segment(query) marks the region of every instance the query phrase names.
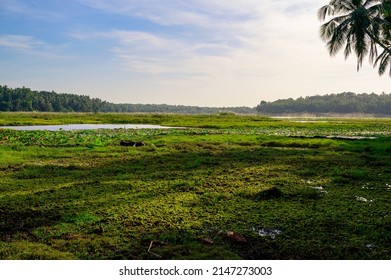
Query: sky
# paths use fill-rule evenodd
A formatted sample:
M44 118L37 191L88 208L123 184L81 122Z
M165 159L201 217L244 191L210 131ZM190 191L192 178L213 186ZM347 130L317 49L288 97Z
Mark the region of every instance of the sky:
M356 60L354 56L345 60L342 53L334 57L330 57L323 41L319 37L319 28L322 23L317 19L317 10L329 2L325 0L115 0L0 0L0 84L14 88L23 86L33 89L85 95L116 103L164 104L223 107L242 106L255 107L262 100L268 101L350 91L357 93L391 93L391 78L387 75L379 76L376 70L366 61L360 71L356 72Z

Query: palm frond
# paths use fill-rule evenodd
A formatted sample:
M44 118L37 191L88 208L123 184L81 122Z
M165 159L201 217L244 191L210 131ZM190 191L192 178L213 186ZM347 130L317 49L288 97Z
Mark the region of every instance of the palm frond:
M383 37L391 43L391 1L389 0L385 0L382 5L381 10L382 15L383 13L383 21L384 19L383 26Z
M350 37L348 37L346 43L345 49L344 51L345 61L348 58L351 53L352 49L351 44L352 46L352 38Z
M341 17L336 17L321 25L320 30L320 37L325 41L329 40L332 36L335 30L335 28L341 25L347 24L350 19L349 16L339 16Z
M365 9L367 10L368 14L374 17L379 16L382 12L383 8L382 4L370 5L371 4L366 5L364 4ZM376 1L374 2L378 2L380 1Z
M345 45L345 42L348 37L349 31L350 22L351 22L349 18L347 18L347 19L338 25L336 25L334 29L332 34L327 43L329 54L332 56L336 55L341 48Z
M331 16L334 15L334 8L330 5L326 5L322 7L318 10L318 19L320 20L324 20L327 16Z
M377 46L375 42L372 41L374 40L370 40L370 47L369 56L369 60L371 64L374 64L375 57L379 56L378 55L377 50Z
M345 13L353 11L356 7L357 9L357 4L354 3L354 0L352 1L346 1L340 0L342 1L337 1L336 0L337 4L335 4L337 8L335 9L339 12L345 12Z
M389 68L389 74L391 77L391 56L385 49L377 58L374 64L374 67L376 67L378 63L379 65L378 72L380 76L384 74L387 69L388 66Z
M365 8L369 8L375 6L380 6L382 5L381 1L377 0L367 0L362 4Z
M322 40L327 41L328 41L330 37L332 37L333 34L336 26L337 26L336 22L334 20L330 20L330 21L324 24L320 27L320 36Z

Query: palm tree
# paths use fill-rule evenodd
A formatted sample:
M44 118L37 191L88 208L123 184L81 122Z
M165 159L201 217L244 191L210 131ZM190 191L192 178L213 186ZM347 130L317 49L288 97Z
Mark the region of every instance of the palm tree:
M382 11L383 16L386 23L387 24L384 24L383 32L383 36L385 39L384 44L388 45L388 48L391 49L391 0L387 0L383 2ZM391 53L385 49L377 58L373 66L377 66L379 63L379 67L378 71L379 75L380 75L384 74L388 66L389 68L389 74L391 77Z
M320 36L327 44L328 49L331 56L336 55L344 46L344 54L346 59L354 50L357 57L357 71L362 67L363 60L369 53L369 60L375 66L379 63L379 73L381 76L389 65L391 77L391 48L390 23L389 19L390 5L391 0L385 0L381 1L375 0L331 0L328 4L319 9L318 16L320 20L325 20L328 16L333 17L321 26L320 31ZM383 49L382 53L378 55L377 49L379 46Z

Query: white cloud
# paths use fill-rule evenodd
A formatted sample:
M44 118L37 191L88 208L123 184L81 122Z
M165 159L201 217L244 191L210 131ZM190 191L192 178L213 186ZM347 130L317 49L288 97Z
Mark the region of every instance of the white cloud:
M120 60L126 67L126 69L133 72L164 75L191 76L223 75L230 71L234 64L239 69L241 64L246 62L234 61L245 57L241 54L244 51L239 47L232 46L227 43L192 41L180 38L174 38L143 32L139 32L120 30L114 30L110 32L101 33L100 36L114 40L114 46L111 50Z
M53 45L39 40L33 36L25 35L21 35L9 34L7 35L0 35L0 47L6 48L10 52L29 56L29 58L34 57L49 59L67 59L72 57L63 53L63 49L67 48L68 45L65 44L61 45Z
M174 47L173 45L174 41L172 40L166 39L157 35L150 33L138 31L120 30L115 30L108 32L104 32L97 34L99 36L117 40L120 45L131 47L134 49L139 50L145 51L152 50L162 50L167 48Z
M79 0L79 2L89 7L107 12L145 19L160 25L168 26L185 25L213 30L219 29L222 27L234 27L239 19L240 22L251 20L261 15L262 5L262 1L252 0L231 1L211 0L213 1L199 0L172 0L168 1L154 0L146 0L142 1L134 0Z
M1 35L0 38L0 46L15 49L30 50L41 46L45 44L44 43L40 41L39 41L32 36L11 35Z
M0 0L0 9L8 13L13 14L17 14L26 18L30 18L37 19L45 21L54 21L63 20L66 18L63 13L65 12L62 9L50 10L49 5L43 5L38 1L9 0ZM54 1L50 4L57 4L61 2L54 2Z
M181 25L189 25L189 35L176 34L169 37L165 34L142 32L137 32L130 30L116 30L105 33L106 37L117 41L118 45L112 48L113 52L119 56L127 64L129 69L155 69L151 72L160 73L176 71L183 73L198 73L220 75L228 72L246 75L246 70L251 76L255 73L264 73L265 61L274 64L280 61L286 52L305 51L302 47L311 42L300 42L311 36L317 39L317 31L314 27L310 31L315 33L308 35L308 9L312 9L313 23L316 24L316 8L320 6L315 1L303 0L299 6L293 6L292 1L282 0L243 0L237 1L215 0L173 0L164 2L157 0L146 0L142 1L128 0L78 0L83 4L106 12L115 13L146 19L160 25L176 26ZM288 48L293 43L296 49Z

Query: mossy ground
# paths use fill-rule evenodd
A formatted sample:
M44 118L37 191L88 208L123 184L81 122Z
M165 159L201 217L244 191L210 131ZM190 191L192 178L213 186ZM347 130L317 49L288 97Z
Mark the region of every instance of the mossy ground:
M274 120L256 116L217 115L213 116L137 115L82 115L56 114L57 119L94 121L108 122L123 119L130 123L142 117L146 123L194 127L189 129L155 130L115 130L43 132L0 130L0 259L152 259L160 257L164 259L391 259L391 120L328 120L324 122L312 121L308 123ZM146 142L144 147L121 147L118 142L125 139ZM247 242L234 242L226 235L230 230L245 236ZM328 136L378 136L374 139L326 138ZM278 230L279 234L262 237L259 233L261 229ZM24 114L24 121L15 123L28 123L29 114Z

